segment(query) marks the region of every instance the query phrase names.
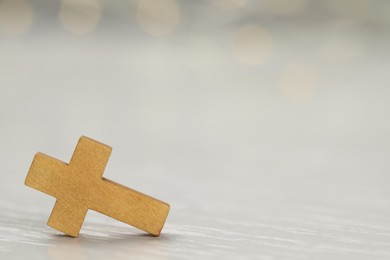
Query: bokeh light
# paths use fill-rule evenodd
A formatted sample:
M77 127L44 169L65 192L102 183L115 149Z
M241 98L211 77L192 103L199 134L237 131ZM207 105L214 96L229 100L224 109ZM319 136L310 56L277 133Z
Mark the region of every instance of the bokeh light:
M336 0L328 0L326 2L330 10L334 13L345 18L356 18L361 19L368 16L370 14L372 5L372 1L370 0L342 0L344 1Z
M247 25L240 28L236 36L234 43L233 49L236 59L241 63L247 65L257 65L266 62L269 58L272 52L273 48L272 39L269 33L260 26L252 25Z
M265 3L271 10L273 12L280 15L294 15L299 13L306 7L307 1L308 0L266 0Z
M2 0L0 3L0 30L7 34L16 35L21 34L27 31L30 27L32 23L33 17L33 11L30 3L25 0Z
M248 1L249 0L213 0L212 3L220 8L224 9L229 10L242 7L246 5Z
M315 75L312 70L308 67L302 64L291 64L286 67L282 72L280 76L279 83L280 83L281 93L285 96L294 100L302 100L306 99L310 97L314 90L316 80Z
M164 36L169 34L175 29L178 24L180 20L180 10L178 5L175 0L140 0L136 14L136 18L141 28L150 34L154 36Z
M380 5L375 5L372 12L370 14L370 18L386 24L389 23L390 23L390 1L385 1L387 2L384 2Z
M364 41L357 39L354 37L344 35L340 35L340 36L330 39L322 45L319 49L319 55L323 60L327 62L332 61L344 62L351 61L356 63L367 55L369 51L365 45Z
M62 3L59 14L59 18L64 28L68 31L76 35L81 35L92 32L96 27L100 21L101 13L101 8L99 2L96 0L63 0Z

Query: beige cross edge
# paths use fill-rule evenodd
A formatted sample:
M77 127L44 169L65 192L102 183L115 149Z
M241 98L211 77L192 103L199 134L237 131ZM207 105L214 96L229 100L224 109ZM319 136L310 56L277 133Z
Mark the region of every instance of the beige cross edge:
M90 209L131 225L155 236L159 236L171 207L166 203L102 177L103 173L112 151L111 147L89 138L82 136L79 140L69 164L40 153L36 153L24 184L56 198L56 202L48 221L48 225L72 237L77 237L79 233L87 212Z

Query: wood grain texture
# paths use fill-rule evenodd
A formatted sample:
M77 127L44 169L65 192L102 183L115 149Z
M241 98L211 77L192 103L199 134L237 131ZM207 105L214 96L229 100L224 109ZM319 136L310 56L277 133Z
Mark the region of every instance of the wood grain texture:
M166 203L102 177L105 168L113 148L86 137L81 137L69 164L38 152L33 161L25 181L26 185L56 198L56 202L48 222L48 225L72 237L78 236L85 217L89 209L96 211L145 231L155 236L159 236L171 207Z

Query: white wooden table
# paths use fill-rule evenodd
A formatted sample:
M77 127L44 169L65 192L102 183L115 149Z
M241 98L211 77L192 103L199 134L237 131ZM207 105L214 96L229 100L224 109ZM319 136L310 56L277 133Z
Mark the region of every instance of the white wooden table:
M331 166L321 163L297 166L297 159L303 155L292 155L291 159L260 166L256 174L221 172L210 179L205 172L189 179L178 173L169 173L158 176L144 176L133 178L140 182L137 188L171 203L171 212L161 236L156 238L94 212L89 211L79 238L69 238L45 225L55 200L23 185L24 172L7 171L8 177L1 182L0 252L1 258L24 259L113 259L127 259L133 257L139 259L197 259L201 258L248 259L390 259L390 197L387 179L373 172L369 175L364 171L375 163L364 158L364 153L349 158L357 161L356 165L341 164L341 153L333 150L332 158L340 163ZM121 182L131 186L132 175L122 175ZM116 172L106 172L105 176L114 179ZM316 171L323 171L321 179L315 175ZM318 164L320 170L313 168Z

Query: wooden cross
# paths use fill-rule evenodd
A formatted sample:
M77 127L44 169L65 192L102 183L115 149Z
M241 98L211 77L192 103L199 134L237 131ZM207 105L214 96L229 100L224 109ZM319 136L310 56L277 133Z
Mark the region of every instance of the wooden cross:
M77 237L80 230L88 209L96 211L145 231L158 237L168 215L170 207L168 204L104 178L102 176L111 153L112 148L89 138L82 136L79 140L76 148L69 164L40 153L36 154L25 181L26 185L52 196L57 199L48 222L48 225L72 237Z

